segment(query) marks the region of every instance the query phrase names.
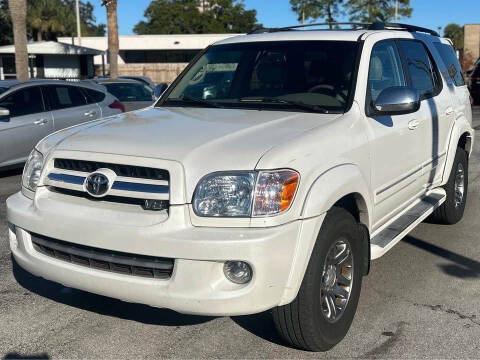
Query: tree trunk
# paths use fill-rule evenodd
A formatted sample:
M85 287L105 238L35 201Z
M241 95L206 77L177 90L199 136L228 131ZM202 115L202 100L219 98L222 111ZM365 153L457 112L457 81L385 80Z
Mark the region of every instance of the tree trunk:
M26 0L9 0L9 7L12 21L15 49L15 62L17 79L21 82L29 81L28 57L26 27Z
M119 45L118 30L117 7L117 0L111 0L106 4L107 12L108 34L108 44L110 64L110 78L117 79L118 75L118 61Z
M42 37L42 32L39 30L37 33L37 41L39 42L43 40Z

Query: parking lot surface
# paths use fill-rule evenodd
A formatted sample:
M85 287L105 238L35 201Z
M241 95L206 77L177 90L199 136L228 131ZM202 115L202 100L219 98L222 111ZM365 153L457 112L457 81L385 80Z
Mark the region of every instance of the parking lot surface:
M470 178L469 197L463 222L453 226L422 224L385 256L373 263L370 275L365 278L356 317L349 333L342 343L328 353L309 353L286 347L277 336L269 313L231 318L216 318L182 315L172 311L124 302L68 288L31 275L12 263L8 244L5 216L5 199L20 189L21 171L0 172L0 357L75 358L330 358L479 358L480 352L480 132L477 130L475 150L470 162ZM474 127L480 130L480 108L475 108Z

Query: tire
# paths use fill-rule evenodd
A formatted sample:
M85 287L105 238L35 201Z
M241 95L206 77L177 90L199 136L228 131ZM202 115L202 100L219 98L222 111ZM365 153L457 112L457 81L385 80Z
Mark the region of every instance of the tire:
M457 148L456 154L450 175L447 183L444 187L447 195L446 200L440 207L436 209L432 215L432 220L436 223L450 225L458 223L463 217L464 212L467 199L468 189L468 156L465 150ZM460 202L456 194L456 181L459 171L463 171L463 196Z
M355 315L360 293L364 266L362 246L362 235L357 223L353 216L342 208L334 207L328 212L318 236L305 274L298 295L292 303L273 309L273 317L276 328L282 338L288 343L300 349L311 351L327 351L336 345L346 336ZM338 250L343 248L336 247L339 241L349 245L352 261L352 285L344 287L351 290L344 310L336 320L328 319L326 304L320 300L325 293L324 287L331 283L332 277L328 278L328 273L323 275L325 266L328 262L327 256L333 248ZM347 258L342 264L346 264L351 261ZM346 277L348 281L348 269L347 269Z

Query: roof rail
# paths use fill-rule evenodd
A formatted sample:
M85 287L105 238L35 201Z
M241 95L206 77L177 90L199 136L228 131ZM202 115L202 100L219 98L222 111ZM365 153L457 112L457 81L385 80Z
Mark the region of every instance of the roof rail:
M397 23L392 23L376 22L372 23L352 22L327 22L325 23L316 23L308 24L277 28L259 28L252 31L247 34L248 35L279 32L286 31L290 31L303 28L322 26L326 26L333 27L331 26L351 25L353 29L378 30L400 30L412 32L420 32L429 34L440 38L440 34L436 31L421 27L412 25Z

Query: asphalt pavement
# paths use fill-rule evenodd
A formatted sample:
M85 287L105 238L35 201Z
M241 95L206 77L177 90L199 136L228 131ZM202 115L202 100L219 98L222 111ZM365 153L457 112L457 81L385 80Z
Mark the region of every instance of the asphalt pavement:
M289 348L277 337L269 312L251 316L214 318L183 315L167 310L124 302L68 288L31 275L12 264L6 233L5 212L5 199L20 189L21 171L0 172L0 358L103 358L116 359L139 358L388 358L480 358L480 135L477 131L475 150L470 163L470 186L466 213L462 222L454 226L422 224L385 256L373 262L370 275L365 278L358 310L351 329L345 340L330 352L314 354ZM480 108L476 107L474 125L480 131Z

